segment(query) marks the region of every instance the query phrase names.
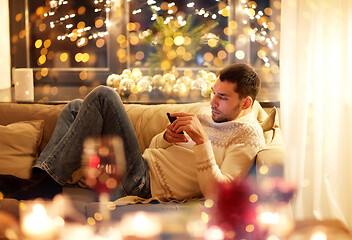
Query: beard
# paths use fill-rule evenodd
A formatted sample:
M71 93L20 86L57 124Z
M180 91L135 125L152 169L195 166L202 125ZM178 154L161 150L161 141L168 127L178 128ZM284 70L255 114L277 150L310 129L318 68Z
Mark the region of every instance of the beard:
M226 114L225 114L220 111L215 107L212 107L212 118L214 122L219 123L231 121L237 119L240 113L240 104L239 104L235 106L231 112L232 113Z

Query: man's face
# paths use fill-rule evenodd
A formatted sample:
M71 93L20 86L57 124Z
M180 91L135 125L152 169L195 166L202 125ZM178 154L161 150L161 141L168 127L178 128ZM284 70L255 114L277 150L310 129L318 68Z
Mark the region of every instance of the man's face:
M239 115L241 111L242 102L238 95L235 91L237 84L226 81L222 81L218 78L212 88L213 92L213 97L210 103L212 110L212 119L216 122L223 122L235 120Z

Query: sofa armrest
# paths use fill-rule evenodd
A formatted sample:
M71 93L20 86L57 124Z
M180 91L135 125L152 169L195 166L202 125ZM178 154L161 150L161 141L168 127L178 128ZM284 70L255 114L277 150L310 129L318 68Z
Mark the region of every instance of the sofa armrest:
M283 177L284 175L284 166L283 161L284 153L283 149L275 148L271 148L273 149L264 149L259 152L258 152L256 160L256 167L257 177L258 177L262 176L260 175L274 177L272 176L279 177Z

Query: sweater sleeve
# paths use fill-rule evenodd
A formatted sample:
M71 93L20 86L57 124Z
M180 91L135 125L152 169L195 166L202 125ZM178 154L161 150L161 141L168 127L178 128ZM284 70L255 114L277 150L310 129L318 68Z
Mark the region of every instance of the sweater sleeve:
M253 146L242 144L234 144L228 148L225 154L225 157L220 167L216 162L212 146L210 140L205 143L200 145L196 145L193 147L195 155L198 179L201 191L206 198L212 195L211 183L231 181L239 177L247 175L253 163L258 150Z
M164 139L164 137L163 136L165 132L166 131L164 131L160 133L155 136L152 140L149 147L154 148L161 148L165 149L171 146L173 144L168 142Z

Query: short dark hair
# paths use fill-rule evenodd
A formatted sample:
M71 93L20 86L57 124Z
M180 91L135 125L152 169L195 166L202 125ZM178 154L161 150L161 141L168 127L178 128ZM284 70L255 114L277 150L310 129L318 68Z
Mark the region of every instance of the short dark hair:
M220 70L217 75L221 81L227 81L232 83L236 83L236 87L235 92L238 93L240 98L243 98L249 95L254 101L260 89L260 80L257 74L252 67L247 64L241 63L236 63L228 66Z

